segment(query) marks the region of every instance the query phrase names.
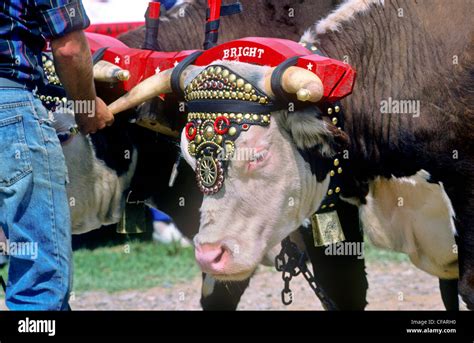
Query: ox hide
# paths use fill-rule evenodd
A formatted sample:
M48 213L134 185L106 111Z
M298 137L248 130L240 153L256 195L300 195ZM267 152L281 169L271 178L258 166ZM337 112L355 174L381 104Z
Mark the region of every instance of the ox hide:
M220 22L219 43L226 42L244 37L253 36L283 38L297 41L306 29L317 20L323 17L342 1L338 0L280 0L276 1L266 0L241 0L243 13L221 17ZM179 51L191 49L202 49L204 30L206 20L207 0L188 0L181 6L176 6L165 20L161 19L158 43L163 51ZM118 39L130 47L139 48L143 46L146 30L142 27L120 35Z

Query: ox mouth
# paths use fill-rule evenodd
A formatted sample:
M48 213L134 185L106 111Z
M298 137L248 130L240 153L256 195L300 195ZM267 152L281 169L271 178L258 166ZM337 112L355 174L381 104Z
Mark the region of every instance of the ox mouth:
M218 281L241 281L245 280L249 278L254 274L255 270L255 269L252 270L230 274L220 273L211 273L210 275L215 279Z

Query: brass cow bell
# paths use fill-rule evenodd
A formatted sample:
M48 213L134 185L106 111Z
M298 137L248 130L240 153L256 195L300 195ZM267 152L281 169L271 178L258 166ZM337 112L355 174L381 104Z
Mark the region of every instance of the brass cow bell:
M121 220L117 226L116 232L120 234L136 234L145 233L149 224L151 220L150 210L143 201L139 201L133 202L129 201L130 193L129 193Z
M311 218L312 227L313 233L314 243L316 247L321 246L325 246L333 244L344 241L345 237L336 211L327 212L318 214L319 213L314 214Z

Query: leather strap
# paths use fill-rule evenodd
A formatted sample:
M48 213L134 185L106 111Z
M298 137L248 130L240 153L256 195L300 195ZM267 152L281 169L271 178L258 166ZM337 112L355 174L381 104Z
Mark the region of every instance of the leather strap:
M184 98L184 93L180 85L180 80L182 72L198 58L204 51L196 51L191 54L181 61L173 70L170 81L171 85L172 92L178 96L178 98Z
M212 22L207 22L205 28L205 32L207 33L214 30L218 30L219 28L220 22L219 18L218 20L210 21Z
M286 60L278 65L275 69L272 74L271 81L271 87L276 99L278 99L278 102L282 104L287 104L291 102L297 103L297 99L295 95L290 94L284 91L281 83L283 74L288 68L295 65L301 56L295 56Z
M220 16L225 16L237 14L241 13L243 10L242 4L238 1L236 3L225 5L221 5L220 14ZM210 9L207 9L207 10L206 14L208 19L210 16Z
M107 47L103 47L97 50L96 50L92 56L92 62L94 65L101 60L102 60L106 50L109 48Z
M216 19L209 22L211 12L209 7L206 12L206 16L207 22L205 28L205 32L204 49L207 50L213 47L217 44L218 36L218 31L220 23L220 19ZM241 13L242 11L242 4L238 1L232 4L226 5L221 5L220 10L220 16L226 16Z
M158 42L158 37L160 21L159 18L151 18L149 15L149 9L148 9L145 16L145 28L146 26L145 35L145 39L142 48L148 50L157 51L161 50Z

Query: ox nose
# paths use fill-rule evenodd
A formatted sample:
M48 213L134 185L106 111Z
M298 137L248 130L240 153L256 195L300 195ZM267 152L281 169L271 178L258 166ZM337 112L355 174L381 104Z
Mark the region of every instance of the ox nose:
M207 244L197 245L195 251L195 256L198 263L200 267L203 272L212 273L223 273L227 264L230 259L230 253L228 249L223 245L218 243L216 244Z

